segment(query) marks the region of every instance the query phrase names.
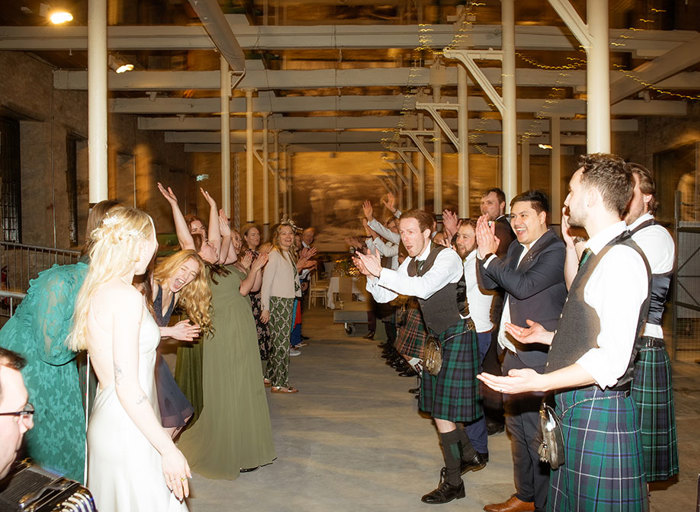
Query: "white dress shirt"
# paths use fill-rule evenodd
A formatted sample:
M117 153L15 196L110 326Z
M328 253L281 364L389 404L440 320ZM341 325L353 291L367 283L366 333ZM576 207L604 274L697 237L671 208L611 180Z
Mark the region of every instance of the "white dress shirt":
M633 249L624 245L616 245L609 250L593 271L584 289L584 301L595 310L600 322L600 331L596 340L598 348L591 348L576 362L585 369L602 389L614 386L627 369L635 341L640 309L649 292L647 269L642 257ZM596 255L614 238L628 228L622 220L606 228L587 241L586 246Z
M463 272L462 260L453 249L444 249L437 256L432 267L423 275L410 277L407 272L408 265L414 258L406 258L397 270L382 269L379 278L368 277L366 288L374 297L375 301L381 303L389 302L399 295L413 296L423 299L427 299L450 283L456 283L461 279ZM428 257L432 244L427 244L420 255L414 259L422 262Z
M375 249L379 252L380 255L386 258L390 258L390 264L389 268L395 271L398 267L398 262L399 246L391 242L384 242L380 237L376 237L373 239L367 237L366 244L371 253L374 253Z
M400 242L400 235L397 233L395 233L389 229L377 220L373 218L368 224L370 228L382 237L391 242L398 245Z
M656 224L645 228L640 231L633 234L632 237L645 255L650 266L652 274L665 274L673 270L675 259L675 247L673 239L667 229L660 225ZM643 335L663 339L663 331L661 325L646 323ZM646 213L627 228L631 231L646 221L654 219L650 213Z
M469 312L478 333L489 332L493 327L490 317L491 307L494 295L493 293L483 293L478 284L477 273L477 262L476 260L477 250L472 250L464 260L463 264L466 288L467 301L469 306Z

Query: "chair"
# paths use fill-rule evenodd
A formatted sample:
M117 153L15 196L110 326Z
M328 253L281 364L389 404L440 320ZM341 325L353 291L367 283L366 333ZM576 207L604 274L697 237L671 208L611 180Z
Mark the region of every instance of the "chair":
M308 294L308 307L310 308L316 305L316 300L321 299L323 303L324 307L326 307L327 294L329 283L328 281L322 281L318 280L318 271L314 271L311 275Z

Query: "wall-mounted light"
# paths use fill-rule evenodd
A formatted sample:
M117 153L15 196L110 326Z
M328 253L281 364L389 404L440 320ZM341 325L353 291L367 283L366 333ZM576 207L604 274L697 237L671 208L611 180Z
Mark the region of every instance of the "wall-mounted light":
M134 65L129 63L130 64L124 64L118 67L115 71L116 73L120 74L128 71L132 71L134 69Z
M134 65L128 62L125 58L120 55L110 54L108 58L108 64L109 68L119 74L129 71L131 71L134 69Z
M551 150L552 148L553 147L549 144L543 144L541 143L537 145L540 149Z

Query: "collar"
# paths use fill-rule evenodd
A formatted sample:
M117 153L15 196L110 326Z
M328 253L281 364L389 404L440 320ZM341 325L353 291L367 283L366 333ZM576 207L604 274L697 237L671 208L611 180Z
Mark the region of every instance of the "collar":
M646 213L641 216L633 223L626 228L630 231L631 231L643 223L649 220L653 220L654 218L652 214L650 213Z
M475 248L465 257L463 261L464 263L468 263L476 259L477 251L477 249Z
M432 243L428 243L424 249L422 253L415 257L414 260L421 261L425 261L427 258L429 254L432 247Z
M542 235L529 244L529 248L523 244L519 244L523 247L525 253L526 253L532 249L535 245L549 230L549 227Z
M612 224L601 231L593 237L589 239L585 246L585 247L590 249L594 254L598 254L612 239L624 232L628 228L623 220Z

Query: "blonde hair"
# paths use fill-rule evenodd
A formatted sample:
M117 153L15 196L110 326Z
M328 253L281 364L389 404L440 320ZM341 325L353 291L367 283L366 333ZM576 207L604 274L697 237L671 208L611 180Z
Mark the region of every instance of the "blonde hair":
M211 300L211 292L208 282L208 271L203 259L193 250L181 250L167 257L157 264L153 277L154 282L161 285L174 274L188 260L193 260L199 265L199 270L194 280L181 289L178 293L178 304L182 306L190 320L199 325L202 331L206 334L211 330L211 318L210 314Z
M84 245L81 250L81 256L87 254L88 254L94 242L92 238L92 234L95 229L99 227L106 214L113 208L119 205L119 202L115 200L103 200L92 207L89 212L86 224L86 237Z
M282 228L287 227L292 230L292 234L296 234L295 228L291 224L286 222L282 222L276 226L273 233L272 244L272 250L276 250L284 255L284 251L288 253L290 258L295 265L297 261L297 256L295 244L293 243L287 251L281 248L279 241Z
M155 231L149 214L135 208L119 206L111 209L105 216L101 223L90 235L93 242L89 253L90 261L88 273L78 295L75 308L73 329L67 341L68 348L75 351L87 349L87 318L92 297L99 286L112 279L128 274L139 259L140 245Z

